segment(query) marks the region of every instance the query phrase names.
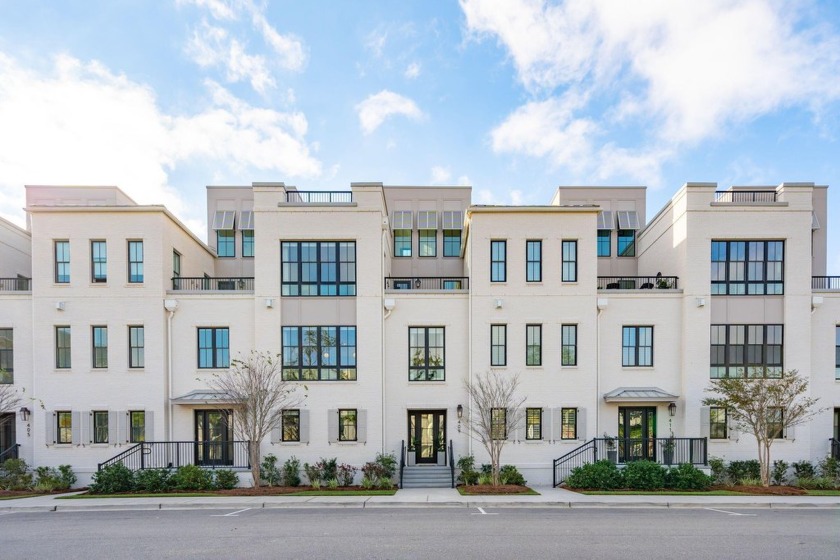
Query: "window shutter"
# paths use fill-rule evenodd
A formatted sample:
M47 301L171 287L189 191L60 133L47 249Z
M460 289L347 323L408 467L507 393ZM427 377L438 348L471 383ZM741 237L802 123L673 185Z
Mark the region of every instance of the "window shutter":
M700 408L700 431L701 437L710 438L710 424L711 420L710 411L710 407L704 406Z
M436 211L418 211L418 229L428 229L437 230L437 215Z
M740 432L737 424L727 415L728 431L728 438L731 440L738 441L739 439Z
M82 443L81 436L81 429L82 417L81 412L77 411L73 411L71 414L71 443L74 445L78 445Z
M144 414L145 414L144 423L145 421L145 441L148 442L154 441L154 412L152 411L146 410Z
M55 434L57 418L55 412L46 411L44 415L45 419L45 442L47 445L51 445L55 444Z
M413 229L413 216L411 211L394 211L392 215L392 229L396 230L399 229Z
M784 439L793 441L794 439L795 441L795 426L789 426L784 429Z
M551 410L551 440L561 440L561 408L555 408Z
M108 444L117 444L119 441L119 434L118 430L119 418L119 412L113 411L109 411L108 430Z
M577 424L576 431L577 439L584 441L587 439L586 434L586 409L582 408L578 408L576 414L576 418Z
M127 443L129 439L128 436L129 412L125 411L118 414L118 438L119 443Z
M301 409L299 419L300 423L299 425L300 443L309 443L309 410Z
M272 444L281 442L282 436L282 413L276 417L276 422L273 426L270 433L270 442Z
M328 438L329 442L338 442L338 409L330 409L327 411L328 415Z
M85 445L92 443L92 412L88 411L84 411L80 413L80 444Z
M443 211L443 229L452 230L463 230L463 222L462 213L459 211Z
M362 443L366 443L367 439L367 417L366 410L359 409L357 412L357 441Z

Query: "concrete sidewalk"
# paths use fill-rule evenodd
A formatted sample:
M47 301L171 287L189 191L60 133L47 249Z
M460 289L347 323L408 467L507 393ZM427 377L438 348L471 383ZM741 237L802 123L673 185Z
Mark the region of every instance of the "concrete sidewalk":
M541 495L461 496L455 489L402 489L392 496L283 496L225 497L208 496L200 497L159 496L150 498L97 498L70 500L54 495L0 501L0 513L50 511L160 510L165 509L219 509L226 510L272 508L408 508L417 507L518 508L522 507L579 508L603 507L614 508L791 508L799 507L840 509L840 496L754 496L628 495L585 495L558 488L534 487Z

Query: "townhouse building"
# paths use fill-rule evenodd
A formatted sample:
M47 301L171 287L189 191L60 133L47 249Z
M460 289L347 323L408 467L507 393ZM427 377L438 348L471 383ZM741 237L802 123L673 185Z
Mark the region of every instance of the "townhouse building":
M840 279L826 275L827 187L806 183L720 189L709 183L687 183L649 220L644 187L560 187L546 206L472 205L470 187L407 187L355 182L348 191L302 191L282 183L254 183L249 186L207 186L207 243L163 206L137 204L116 187L26 186L26 229L0 219L0 380L25 395L21 408L3 415L0 454L21 456L34 465L72 464L84 484L101 464L118 459L135 468L191 463L246 468L248 442L236 442L230 424L237 407L208 388L208 380L253 350L282 354L283 376L305 387L306 397L260 445L263 452L310 462L329 456L360 467L379 452L394 453L406 464L406 482L448 484L452 463L468 453L485 463L483 447L469 438L464 423L472 408L464 385L488 370L519 377L523 422L508 434L502 462L516 465L532 485L559 482L583 447L622 463L640 458L705 465L709 455L741 460L756 457L755 439L733 428L724 410L703 407L704 390L714 378L799 370L826 411L805 425L778 432L773 456L791 461L840 454Z

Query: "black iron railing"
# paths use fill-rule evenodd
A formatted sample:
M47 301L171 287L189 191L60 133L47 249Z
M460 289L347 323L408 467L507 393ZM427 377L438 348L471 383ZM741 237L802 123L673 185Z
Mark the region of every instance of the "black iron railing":
M401 449L400 459L399 474L399 487L403 489L403 474L406 462L406 449L405 440L402 440Z
M180 291L254 291L254 277L172 277L173 290Z
M19 452L20 444L15 444L0 452L0 464L9 459L15 459L19 458Z
M0 278L0 291L31 291L31 278L17 277L15 278Z
M812 276L812 290L840 290L840 276Z
M776 191L772 190L728 190L726 191L715 191L715 202L738 203L767 202L774 202L778 199Z
M286 194L286 202L295 203L320 203L324 204L343 203L352 203L352 191L288 191Z
M590 440L577 448L554 460L553 467L553 486L557 486L564 482L575 468L597 461L597 454L595 450L595 440Z
M451 476L451 488L455 488L455 459L453 451L453 442L450 438L449 445L449 451L448 458L450 466Z
M196 465L209 468L250 468L249 455L250 442L244 441L180 441L176 442L147 442L139 443L98 465L99 470L119 462L131 470L139 470L157 468L175 468L186 465Z
M830 456L837 460L840 460L840 440L831 437L830 442Z
M385 289L402 290L438 290L442 291L457 290L469 290L469 277L385 277Z
M678 289L678 276L661 276L597 276L597 287L599 290L608 289L623 290L666 289Z

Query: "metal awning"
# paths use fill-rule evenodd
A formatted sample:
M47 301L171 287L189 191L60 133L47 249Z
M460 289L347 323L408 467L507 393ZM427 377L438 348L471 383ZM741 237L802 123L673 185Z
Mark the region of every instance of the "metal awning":
M217 231L220 230L230 230L234 229L235 215L235 211L232 210L228 211L216 211L214 215L212 229Z
M228 394L220 391L200 390L194 390L181 396L171 399L171 404L182 404L186 405L193 404L232 404L236 401Z
M619 229L626 230L637 230L641 229L637 212L633 211L618 211L616 212L618 220Z
M614 230L614 220L612 211L599 211L597 219L597 230Z
M620 387L603 395L605 402L669 402L676 400L678 396L669 393L657 387Z
M245 231L254 231L254 211L241 211L240 216L239 229Z

